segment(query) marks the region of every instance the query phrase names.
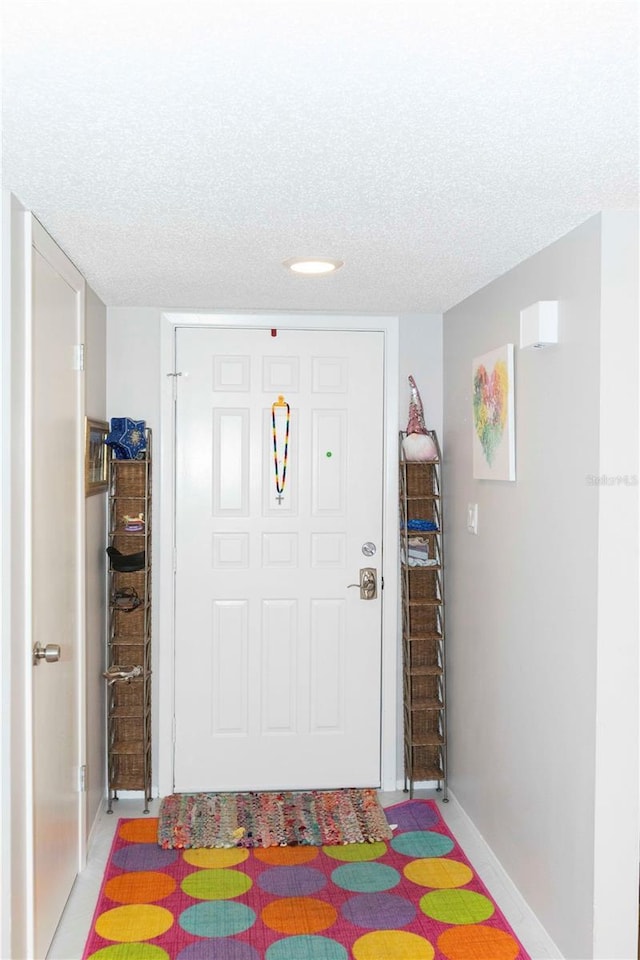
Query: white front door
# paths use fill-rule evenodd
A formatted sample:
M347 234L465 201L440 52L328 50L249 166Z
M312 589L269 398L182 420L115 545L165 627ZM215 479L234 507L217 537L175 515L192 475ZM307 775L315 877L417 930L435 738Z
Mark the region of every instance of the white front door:
M176 536L174 789L178 791L324 788L380 784L381 678L381 600L384 338L380 332L278 330L274 337L269 329L178 328L176 332ZM359 569L370 567L378 578L376 598L360 599ZM286 406L272 406L281 396L291 409L285 475Z
M79 868L82 813L78 773L80 753L79 642L81 601L80 538L79 532L81 500L80 402L81 390L77 359L83 304L82 278L38 224L34 222L32 260L32 486L31 576L32 641L46 648L48 644L60 645L60 658L56 663L41 659L32 669L33 797L33 898L34 956L42 959L46 954Z

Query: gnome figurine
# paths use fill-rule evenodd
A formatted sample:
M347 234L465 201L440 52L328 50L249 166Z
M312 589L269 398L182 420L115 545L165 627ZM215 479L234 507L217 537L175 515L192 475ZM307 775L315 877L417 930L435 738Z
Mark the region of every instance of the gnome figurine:
M409 419L405 436L402 444L405 459L409 461L427 461L437 459L437 448L425 425L423 407L419 392L413 376L409 375L408 379L411 389L411 398L409 408Z

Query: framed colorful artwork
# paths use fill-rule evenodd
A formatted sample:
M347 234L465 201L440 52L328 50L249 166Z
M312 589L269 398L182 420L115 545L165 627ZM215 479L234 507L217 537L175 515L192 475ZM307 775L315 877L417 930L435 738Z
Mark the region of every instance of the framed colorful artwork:
M514 344L507 344L473 360L472 376L473 472L474 479L504 480L513 482L516 478L515 467L514 365Z

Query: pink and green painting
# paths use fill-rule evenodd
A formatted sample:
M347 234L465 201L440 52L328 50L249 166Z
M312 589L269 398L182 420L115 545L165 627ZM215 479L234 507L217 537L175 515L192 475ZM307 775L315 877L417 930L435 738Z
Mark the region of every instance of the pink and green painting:
M513 344L508 344L474 359L472 373L473 427L473 474L475 479L515 480L514 404L513 375Z

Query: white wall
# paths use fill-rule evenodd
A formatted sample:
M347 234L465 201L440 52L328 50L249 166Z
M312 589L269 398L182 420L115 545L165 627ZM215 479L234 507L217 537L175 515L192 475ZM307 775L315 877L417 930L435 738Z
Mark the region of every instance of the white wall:
M442 333L443 323L441 314L409 314L400 316L399 337L399 409L400 416L399 429L406 429L409 413L410 388L407 379L409 374L414 376L423 404L426 424L429 429L435 429L440 440L442 439L442 406L443 402Z
M108 309L107 332L107 407L109 417L126 415L145 420L154 431L154 446L156 463L162 438L160 434L160 404L162 379L167 372L160 369L160 320L162 311L158 308L134 308L118 307ZM415 376L424 403L427 425L440 431L442 420L442 317L438 315L413 315L401 317L399 323L400 418L397 429L405 428L408 415L409 391L406 378L410 372ZM154 732L158 729L159 695L155 673L152 707ZM153 547L154 571L158 570L159 531L156 525ZM154 500L157 506L160 502L158 486L159 472L154 471ZM158 744L154 737L153 752L153 770L157 770ZM398 749L397 778L402 778L402 752ZM399 748L402 735L400 708L397 717L398 729L397 743ZM157 620L157 589L154 593L154 627ZM401 652L398 640L398 667Z
M108 380L107 388L109 416L126 416L125 409L143 409L147 411L148 425L159 425L160 395L158 376L160 357L160 319L162 311L158 308L110 307L108 313L107 358ZM414 314L400 316L399 335L399 369L400 379L399 402L400 416L399 429L405 428L408 417L409 391L406 377L413 373L419 388L425 410L427 425L442 434L442 316L433 314Z
M612 249L619 254L620 224L597 216L451 310L444 317L444 419L447 638L450 782L454 793L563 953L570 958L633 956L637 913L637 725L617 726L616 722L637 720L637 656L629 652L637 637L637 620L627 604L619 610L623 640L599 618L599 602L613 612L616 574L637 578L637 527L616 550L598 527L605 492L587 479L606 470L638 475L637 451L622 429L603 437L604 424L625 421L637 440L637 402L627 409L637 390L637 349L633 349L633 274L628 256L624 261L624 292L611 270ZM474 480L472 474L471 365L474 357L508 342L516 343L516 483ZM542 298L560 300L560 345L543 351L519 351L519 310ZM633 525L632 488L613 490L615 523L625 514ZM620 889L610 868L616 859L627 882L636 877L607 924L605 914ZM608 789L609 803L626 790L624 818L597 801L599 789ZM479 535L466 532L466 507L470 501L479 504ZM606 684L597 670L607 645L621 656L607 657ZM596 750L607 765L607 783L597 783ZM609 903L594 904L594 895L609 883ZM620 334L631 349L606 352ZM594 954L594 918L602 919L602 934ZM603 722L612 724L600 750ZM615 380L627 384L626 392L613 390ZM595 879L595 863L605 872Z

